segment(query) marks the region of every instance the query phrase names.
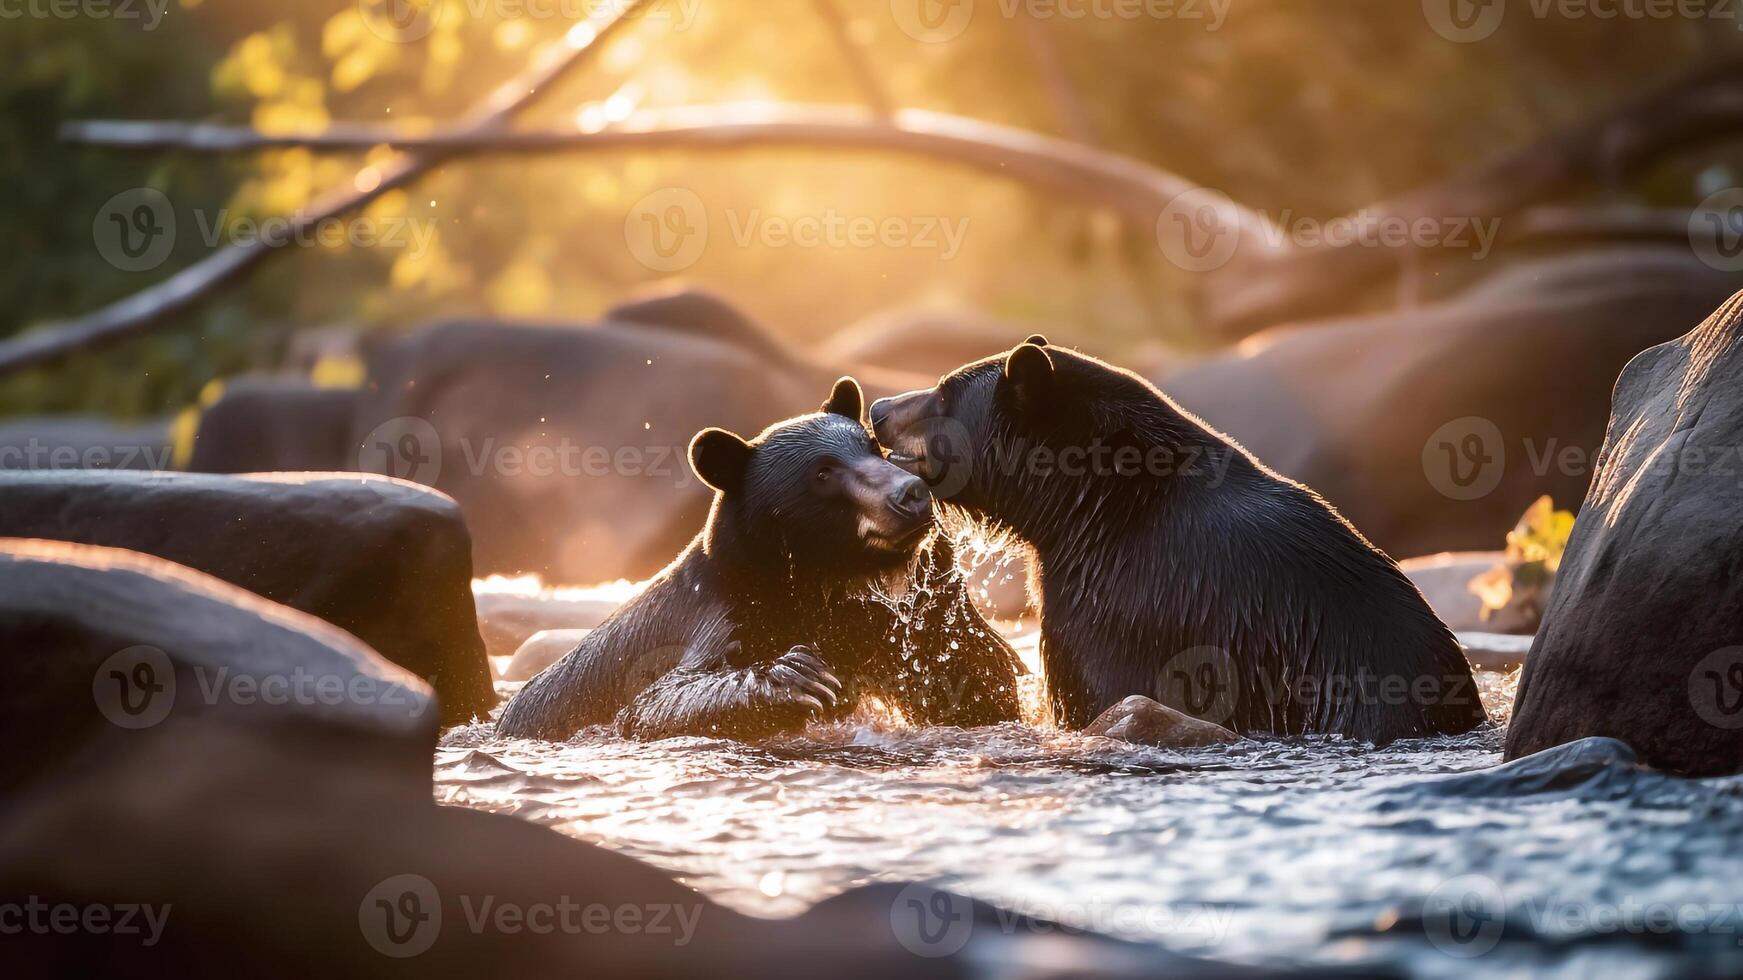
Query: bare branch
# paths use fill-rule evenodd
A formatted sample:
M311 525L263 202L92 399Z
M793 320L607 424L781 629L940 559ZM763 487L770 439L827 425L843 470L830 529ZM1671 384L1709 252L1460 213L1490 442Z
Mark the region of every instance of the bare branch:
M1155 224L1161 211L1179 195L1199 188L1185 179L1136 160L1032 132L952 115L919 110L899 110L887 122L858 107L757 103L641 111L617 126L589 133L570 127L533 130L451 131L414 135L389 127L341 125L307 136L269 136L246 129L195 124L86 122L67 128L65 137L89 144L136 149L189 149L216 152L297 146L324 151L352 151L385 144L407 151L531 153L637 149L729 150L753 146L833 147L904 153L937 158L1061 192L1078 200L1108 206L1147 228ZM1276 236L1261 216L1213 194L1205 199L1225 228L1239 229L1241 251L1259 252L1270 249Z
M1673 149L1743 130L1743 67L1733 61L1705 69L1632 102L1555 133L1471 171L1367 207L1346 219L1406 227L1421 219L1441 221L1461 219L1512 224L1520 211L1587 184L1615 188L1632 172ZM1333 313L1345 308L1351 293L1394 273L1409 253L1424 249L1414 235L1388 241L1330 242L1245 254L1206 279L1205 313L1228 337L1238 337L1272 324ZM1540 231L1527 230L1527 237L1541 237Z

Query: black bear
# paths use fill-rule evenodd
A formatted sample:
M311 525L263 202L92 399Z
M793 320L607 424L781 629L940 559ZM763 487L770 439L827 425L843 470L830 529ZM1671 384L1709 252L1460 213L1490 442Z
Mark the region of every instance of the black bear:
M967 364L930 388L879 400L871 409L877 436L895 461L925 478L938 496L980 518L1003 525L1032 546L1042 609L1041 653L1056 721L1079 729L1126 696L1138 693L1245 733L1336 733L1380 743L1403 737L1467 731L1486 720L1459 644L1397 567L1313 492L1280 476L1182 410L1140 377L1076 352L1049 347L1038 335L1006 354Z
M585 726L612 723L626 736L649 739L691 734L753 739L800 727L812 717L846 714L862 694L875 694L916 724L983 725L1018 718L1016 654L974 609L947 542L935 535L930 494L922 481L885 460L863 415L863 396L856 382L843 377L819 412L778 423L749 442L721 429L705 429L690 444L691 465L715 494L706 526L676 560L563 658L532 679L506 705L496 725L500 735L565 738Z

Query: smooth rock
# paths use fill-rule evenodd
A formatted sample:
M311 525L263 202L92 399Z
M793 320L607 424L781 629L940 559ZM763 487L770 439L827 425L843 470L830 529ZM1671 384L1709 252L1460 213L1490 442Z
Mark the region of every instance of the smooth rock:
M1541 619L1534 608L1521 605L1512 605L1496 611L1485 621L1482 616L1483 602L1469 587L1472 580L1483 574L1506 565L1506 553L1500 551L1448 552L1406 559L1399 566L1421 591L1438 617L1452 630L1505 634L1534 632Z
M348 471L358 469L359 454L366 448L352 444L351 431L359 395L354 389L317 387L301 377L247 376L227 380L217 401L202 411L195 434L189 471L213 473L247 473L277 471Z
M1519 635L1473 631L1457 631L1455 635L1473 669L1478 670L1509 673L1524 664L1534 639L1532 635Z
M1743 293L1738 293L1686 336L1643 352L1627 365L1615 387L1614 404L1598 471L1560 563L1557 584L1521 678L1505 745L1510 760L1591 735L1625 739L1652 767L1689 776L1743 772L1743 508L1743 460Z
M75 471L0 473L0 536L52 539L139 551L196 569L345 629L384 657L426 679L437 692L444 721L458 722L487 714L496 701L472 602L469 534L453 501L414 484L363 475L259 474L243 477L193 474Z
M1184 748L1239 741L1239 736L1219 725L1187 715L1143 695L1132 695L1106 710L1084 729L1085 734L1103 736L1140 744L1166 748Z
M1547 494L1561 510L1577 508L1590 483L1617 374L1635 353L1678 336L1737 288L1737 277L1702 262L1685 244L1596 248L1510 264L1452 299L1409 309L1275 327L1249 338L1232 351L1159 379L1160 389L1212 426L1239 441L1270 467L1315 489L1376 545L1396 557L1497 547L1532 501Z
M510 593L482 592L475 595L479 626L489 656L496 657L513 655L534 635L544 631L589 629L597 626L618 607L616 603L595 599L573 599Z
M328 752L374 760L384 780L396 773L427 784L438 723L430 688L334 626L188 568L135 552L38 540L0 539L0 744L18 747L0 761L0 789L12 789L31 778L63 770L78 753L112 753L116 746L154 739L161 725L178 718L207 717L268 732L317 731Z
M516 652L502 675L502 679L509 681L527 681L575 648L590 631L589 629L540 630L527 639Z

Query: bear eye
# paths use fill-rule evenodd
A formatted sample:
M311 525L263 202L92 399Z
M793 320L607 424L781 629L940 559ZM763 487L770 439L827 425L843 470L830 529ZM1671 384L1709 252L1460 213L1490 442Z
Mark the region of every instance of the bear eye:
M814 480L819 483L825 483L834 477L834 465L829 462L825 462L818 465L814 473Z

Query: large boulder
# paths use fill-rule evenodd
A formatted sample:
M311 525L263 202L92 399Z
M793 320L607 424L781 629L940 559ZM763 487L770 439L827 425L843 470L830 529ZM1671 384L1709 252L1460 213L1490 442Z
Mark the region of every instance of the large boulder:
M1607 248L1519 263L1446 302L1417 309L1283 326L1256 335L1228 353L1160 379L1162 390L1283 474L1312 486L1378 546L1397 557L1496 547L1532 501L1547 493L1558 508L1576 509L1590 481L1616 375L1635 353L1679 335L1739 285L1739 276L1710 269L1684 246Z
M0 473L0 536L51 539L134 550L193 568L343 628L393 662L426 679L437 692L443 718L451 723L486 714L496 701L475 617L471 591L470 539L454 502L413 484L378 477L286 474L235 476L76 471Z
M1743 293L1738 293L1686 336L1643 352L1629 363L1619 379L1599 466L1562 560L1555 590L1524 669L1505 746L1508 759L1588 736L1608 736L1628 742L1649 766L1691 775L1743 772L1743 457Z
M200 413L187 470L211 473L246 473L276 471L335 471L356 469L359 450L350 439L359 394L354 389L319 387L300 377L247 376L226 381L215 401Z
M799 355L727 303L705 293L684 291L645 298L614 309L599 324L512 324L483 320L456 320L428 326L387 343L373 353L353 435L361 469L409 479L440 489L459 503L471 524L479 573L536 573L549 583L580 584L647 577L665 566L701 528L712 496L688 465L688 443L701 428L717 425L749 436L790 415L814 411L840 372ZM911 378L861 377L872 392L888 393Z
M0 742L30 749L6 753L0 767L0 794L7 795L30 780L67 769L81 755L100 756L159 737L165 722L199 718L232 726L244 724L279 737L300 733L319 740L333 754L371 761L387 780L416 790L427 783L438 721L429 687L328 623L182 566L134 552L39 540L0 539Z
M1043 328L1000 320L983 314L907 309L895 309L872 314L838 331L815 348L819 361L839 365L873 366L925 376L927 385L964 364L1004 351L1028 336L1042 331L1054 343L1072 344L1072 331L1058 326Z
M135 470L168 470L175 464L170 421L162 420L126 425L92 417L39 417L0 424L0 470L130 469Z

